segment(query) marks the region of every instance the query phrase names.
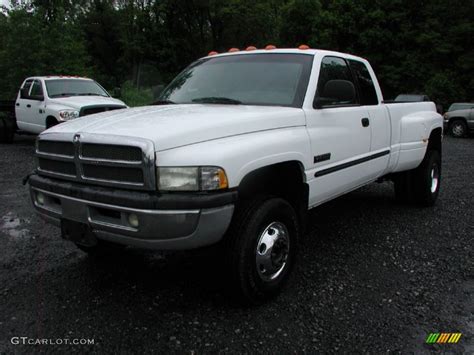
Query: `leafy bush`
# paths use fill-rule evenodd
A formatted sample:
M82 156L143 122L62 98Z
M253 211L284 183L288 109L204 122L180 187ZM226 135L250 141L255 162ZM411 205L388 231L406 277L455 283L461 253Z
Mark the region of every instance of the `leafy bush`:
M151 88L138 88L134 86L132 82L128 81L122 85L121 90L120 97L128 106L132 107L141 106L145 106L151 104L153 101L153 94Z

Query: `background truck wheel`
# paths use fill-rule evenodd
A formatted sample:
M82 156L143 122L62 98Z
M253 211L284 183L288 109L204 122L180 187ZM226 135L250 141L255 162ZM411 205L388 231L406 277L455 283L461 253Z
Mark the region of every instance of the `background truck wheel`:
M441 180L441 158L439 152L435 150L428 150L420 166L415 169L401 173L395 177L394 181L395 193L397 200L406 202L410 201L423 206L431 206L435 204L439 193Z
M10 117L0 117L0 143L12 143L14 138L15 131L16 125L14 119Z
M467 126L465 122L461 120L456 120L452 122L450 126L450 132L453 137L460 138L464 137L467 133Z
M52 116L48 117L47 116L46 123L46 129L48 129L60 123L58 121L55 117L50 117Z
M234 287L243 301L249 304L259 304L276 295L287 280L295 260L298 235L299 231L298 218L292 206L284 199L266 196L243 203L237 209L231 226L226 237L228 242L226 246L228 255L228 261Z

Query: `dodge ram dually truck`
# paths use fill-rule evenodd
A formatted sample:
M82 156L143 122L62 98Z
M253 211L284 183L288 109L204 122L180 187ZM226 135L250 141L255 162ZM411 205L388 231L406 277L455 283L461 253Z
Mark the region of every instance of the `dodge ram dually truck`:
M397 198L426 206L434 205L439 192L441 175L442 119L432 102L384 104L381 91L372 68L366 60L352 55L323 50L303 49L275 49L244 51L210 55L191 64L166 87L156 105L105 113L77 119L54 127L38 136L36 150L38 162L37 172L29 178L32 201L37 212L46 220L61 227L62 236L92 255L122 245L165 250L191 249L218 244L216 257L224 255L234 287L244 299L252 303L260 303L278 293L294 265L298 240L303 231L307 210L377 180L393 180Z
M45 77L32 77L25 79L19 91L15 105L15 110L16 122L18 129L27 132L37 134L59 123L80 117L100 112L126 108L127 107L122 101L112 98L103 87L93 80L87 78L67 76L47 76Z

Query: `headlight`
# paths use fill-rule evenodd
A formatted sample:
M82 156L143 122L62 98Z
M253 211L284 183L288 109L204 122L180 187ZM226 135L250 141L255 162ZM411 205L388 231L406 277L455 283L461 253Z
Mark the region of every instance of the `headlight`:
M74 119L80 116L78 111L70 110L64 110L59 112L60 117L65 120Z
M158 189L162 191L208 191L228 188L228 181L224 170L218 167L157 167Z

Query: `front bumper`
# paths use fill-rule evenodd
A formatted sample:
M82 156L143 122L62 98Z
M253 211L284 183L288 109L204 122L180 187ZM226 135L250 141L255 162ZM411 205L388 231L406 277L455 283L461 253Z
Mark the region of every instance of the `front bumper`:
M48 222L60 226L62 219L88 224L97 238L121 244L149 249L172 250L192 249L216 243L223 237L231 221L237 195L235 191L212 194L161 194L104 188L61 181L34 175L29 179L31 199L38 214ZM138 225L131 226L129 215L135 215Z

